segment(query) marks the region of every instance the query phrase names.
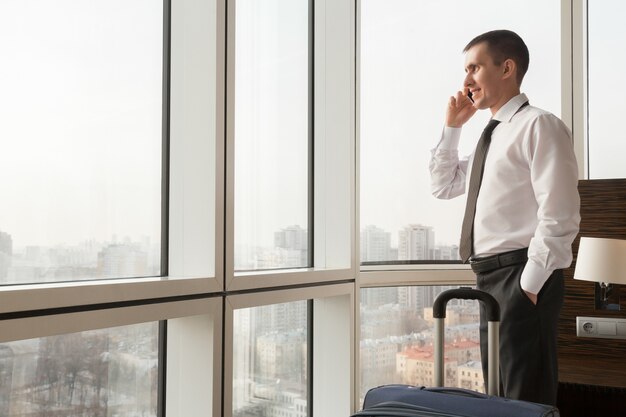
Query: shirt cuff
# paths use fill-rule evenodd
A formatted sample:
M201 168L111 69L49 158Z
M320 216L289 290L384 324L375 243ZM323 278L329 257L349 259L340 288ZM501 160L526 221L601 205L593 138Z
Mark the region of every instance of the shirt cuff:
M443 130L441 141L439 143L438 148L448 150L454 150L458 149L461 133L462 128L455 128L446 126Z
M523 290L533 294L538 294L552 273L552 270L547 270L538 265L530 260L526 264L526 265L521 275L520 281L520 285Z

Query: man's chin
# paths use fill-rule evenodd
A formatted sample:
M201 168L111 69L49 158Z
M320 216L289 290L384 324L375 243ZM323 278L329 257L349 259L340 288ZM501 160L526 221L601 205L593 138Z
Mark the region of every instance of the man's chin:
M484 110L488 108L488 106L484 104L485 103L481 100L477 100L473 103L473 107L478 110Z

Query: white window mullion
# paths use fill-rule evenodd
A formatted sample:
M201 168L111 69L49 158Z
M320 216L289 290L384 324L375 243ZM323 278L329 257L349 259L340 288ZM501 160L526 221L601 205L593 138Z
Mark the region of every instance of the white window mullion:
M586 16L587 0L564 0L562 9L563 62L563 83L564 109L571 109L569 113L570 119L564 118L564 120L572 130L575 150L579 169L579 179L587 179L589 175L587 158L588 150L587 125L587 44Z
M209 311L199 315L177 318L168 320L167 330L166 413L166 417L211 416L217 416L221 415L222 339L222 307L223 299L219 297L204 303Z
M170 162L169 272L173 276L196 277L211 277L215 280L206 291L219 291L222 287L221 273L222 253L222 218L223 148L222 144L223 126L221 118L223 114L223 24L224 17L223 0L172 0L171 59Z

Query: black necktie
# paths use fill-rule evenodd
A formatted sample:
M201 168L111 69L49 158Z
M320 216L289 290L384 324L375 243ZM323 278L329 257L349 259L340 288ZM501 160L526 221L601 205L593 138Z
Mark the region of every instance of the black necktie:
M465 213L462 225L461 240L460 239L459 253L462 261L467 262L473 251L473 226L477 199L480 188L483 175L485 159L490 145L492 133L495 128L501 121L491 119L485 128L477 145L473 161L467 198Z

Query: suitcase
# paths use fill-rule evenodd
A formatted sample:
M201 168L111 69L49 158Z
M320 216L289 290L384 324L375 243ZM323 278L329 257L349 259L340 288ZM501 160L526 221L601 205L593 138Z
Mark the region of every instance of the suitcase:
M530 402L506 399L498 396L499 386L499 322L500 310L497 301L488 293L478 290L462 288L445 291L438 296L433 306L433 316L435 320L435 353L434 376L436 388L429 388L404 385L387 385L370 389L364 399L363 409L351 417L427 417L431 416L454 417L559 417L559 412L555 407ZM485 306L488 323L488 395L468 390L455 388L441 388L444 380L444 321L447 302L453 299L480 300Z

